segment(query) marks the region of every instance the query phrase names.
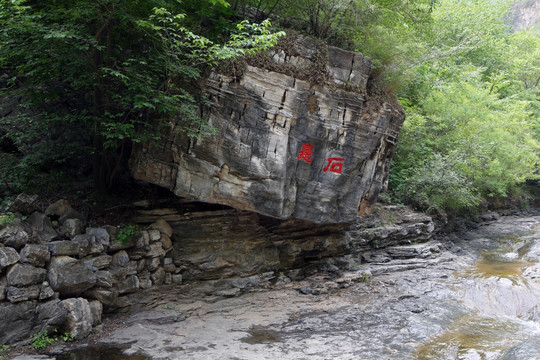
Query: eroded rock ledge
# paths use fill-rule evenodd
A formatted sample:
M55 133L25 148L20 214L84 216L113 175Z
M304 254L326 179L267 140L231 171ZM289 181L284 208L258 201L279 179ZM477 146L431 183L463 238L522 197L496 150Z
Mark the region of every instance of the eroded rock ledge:
M203 117L218 131L216 135L197 140L189 137L173 123L169 140L156 145L144 144L134 149L130 164L135 178L165 187L179 196L206 202L228 205L240 210L247 210L280 219L294 218L321 224L350 222L360 215L370 211L378 193L385 187L389 165L404 117L402 111L374 94L369 83L371 72L371 60L363 55L320 44L309 38L298 37L286 39L265 57L260 57L243 68L241 74L212 73L206 81L206 92L210 106L204 109Z

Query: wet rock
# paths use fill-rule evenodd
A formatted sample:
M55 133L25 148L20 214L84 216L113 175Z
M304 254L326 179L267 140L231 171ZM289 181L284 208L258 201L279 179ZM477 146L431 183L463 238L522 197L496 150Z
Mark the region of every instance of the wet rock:
M64 236L71 238L75 237L75 236L83 233L84 227L84 222L79 219L66 219L62 225L60 231L60 233Z
M145 324L166 325L173 324L177 322L184 321L186 318L186 316L173 308L172 309L162 310L155 310L136 314L130 317L126 322L129 324Z
M31 286L22 287L8 286L6 290L8 300L13 303L30 300L39 298L40 290L40 286L36 285L29 285Z
M48 246L46 245L27 244L20 252L20 261L23 263L28 263L37 267L44 267L46 263L50 260L50 252Z
M48 279L53 290L59 292L62 296L71 295L77 295L92 287L96 284L96 275L89 266L78 260L77 259L65 256L60 256L56 257L53 257L48 268Z
M79 256L79 250L80 244L76 242L68 241L55 241L47 244L48 248L53 256Z
M31 195L20 193L16 198L10 207L10 211L14 213L20 213L24 215L28 215L36 211L37 207L36 200L38 199L38 195Z
M18 263L11 267L7 274L7 284L11 286L24 286L41 283L46 279L47 275L47 271L42 268L37 268L29 264L22 264Z
M87 336L91 332L94 319L89 303L85 298L72 298L61 301L67 312L65 329L76 339L81 339Z
M18 252L14 249L10 247L3 247L5 246L0 245L0 272L5 268L18 262L20 258Z
M173 230L171 226L163 219L160 219L154 223L150 225L150 229L154 229L159 231L161 233L166 235L170 238L173 234Z
M0 243L2 243L7 247L11 247L17 250L21 249L29 240L29 234L24 230L22 226L18 225L11 225L13 226L8 226L0 230Z
M127 265L130 259L126 251L122 250L112 256L112 258L111 262L112 266L117 266L121 267Z
M97 239L94 235L88 234L83 234L77 235L71 241L79 245L79 257L82 258L86 256L91 255L101 254L105 249L101 241Z
M53 227L50 218L44 214L38 212L34 212L26 221L31 228L32 236L40 240L40 242L45 243L57 238L58 234Z
M96 240L99 241L106 249L110 244L110 236L108 231L104 228L87 228L86 231L87 234L95 236Z

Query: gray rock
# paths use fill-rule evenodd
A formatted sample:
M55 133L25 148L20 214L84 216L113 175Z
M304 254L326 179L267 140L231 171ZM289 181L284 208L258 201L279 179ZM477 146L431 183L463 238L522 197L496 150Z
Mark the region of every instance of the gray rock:
M41 286L40 292L39 295L39 300L43 300L48 299L54 296L55 295L54 291L51 287L47 281L44 281Z
M66 220L71 219L79 219L84 225L85 221L85 217L80 213L72 208L68 201L64 199L61 199L52 204L46 209L45 213L47 216L56 217L61 224L64 224Z
M86 296L92 299L98 300L99 302L103 304L106 309L113 309L119 306L118 295L118 290L111 288L106 289L104 288L93 288L85 293L85 297Z
M29 236L27 232L19 225L13 225L0 229L0 243L3 243L6 247L10 247L14 248L18 250L22 248L29 240Z
M48 246L46 245L27 244L20 252L20 261L24 263L28 263L33 265L37 267L44 267L46 263L50 260L50 252Z
M88 234L81 234L75 236L72 240L73 243L77 243L79 246L79 257L82 258L89 255L93 255L100 254L104 252L105 248L101 241L97 239L94 235Z
M162 234L161 239L161 243L164 249L167 250L171 249L172 247L172 242L170 238L167 234Z
M160 258L156 257L153 257L155 258L146 259L146 268L150 271L155 271L161 264L161 262Z
M108 231L104 228L87 228L86 231L87 234L95 236L95 237L106 249L110 244L110 236Z
M58 299L54 299L47 302L38 304L36 308L37 318L36 324L37 324L38 331L57 329L63 326L66 320L67 312L62 302Z
M18 262L20 258L18 252L14 249L10 247L5 247L0 245L0 271L4 268L5 268Z
M0 302L4 300L6 296L6 292L7 282L6 278L4 276L0 276Z
M65 329L76 339L81 339L87 336L91 332L94 319L88 300L81 298L72 298L61 301L67 312Z
M48 279L53 290L59 292L62 296L71 295L78 295L94 286L96 283L96 274L92 271L91 267L76 259L65 256L60 256L56 257L53 257L48 268Z
M157 257L161 257L165 256L165 252L161 243L162 242L156 242L149 245L149 248L144 256L154 258Z
M140 235L136 238L135 244L137 248L146 248L150 243L150 239L149 235L147 231L141 231Z
M79 219L66 219L63 223L61 227L60 232L63 236L68 236L66 237L72 238L77 235L82 234L82 233L84 229L84 222Z
M34 212L26 221L29 225L31 229L32 236L40 240L40 242L46 243L58 237L58 233L56 231L53 227L51 221L47 215L38 212Z
M18 263L18 264L13 265L7 273L7 284L11 286L24 286L41 283L46 279L47 275L47 271L42 268L37 268L29 264L22 264Z
M173 229L164 219L160 219L154 223L150 225L150 229L154 229L159 231L159 232L168 236L169 237L171 237L173 233Z
M163 269L161 268L159 268L151 274L151 279L153 284L158 285L159 285L163 284L165 277L165 273Z
M24 301L26 302L14 303L0 303L0 324L0 344L10 344L22 341L28 341L33 332L37 332L39 330L33 330L34 326L33 321L36 313L35 309L37 305L31 301Z
M125 266L127 271L126 273L128 276L131 275L135 275L138 273L137 268L138 264L137 261L131 261Z
M151 276L150 272L146 271L144 271L138 275L140 288L143 289L148 289L152 287L152 283Z
M45 215L50 216L55 216L58 218L66 214L72 210L72 208L69 202L70 201L68 201L64 199L60 199L47 207L45 211Z
M109 288L113 286L114 282L113 275L108 271L97 271L96 274L96 286L100 287Z
M84 259L84 262L94 270L98 270L103 269L109 266L111 263L113 257L109 255L106 254L95 257L89 258Z
M172 283L175 284L179 285L182 284L183 279L181 274L173 274L172 277Z
M92 327L93 327L100 324L102 320L103 304L100 302L96 300L89 302L90 307L92 315Z
M30 300L34 299L38 299L40 294L40 286L36 285L31 285L26 287L22 287L8 286L6 290L8 300L13 303Z
M24 215L28 215L32 213L37 210L36 200L38 199L38 195L31 195L20 193L16 198L10 207L10 211L14 213L20 213Z
M55 241L47 244L50 251L53 256L79 256L79 250L80 244L75 242L69 241Z
M155 242L160 240L161 238L161 234L159 230L151 229L152 230L148 230L148 234L150 239L150 242Z
M133 293L139 290L139 280L137 276L135 275L130 275L122 282L117 284L116 287L118 290L119 294L122 294Z
M247 65L241 77L212 73L205 82L212 105L204 117L217 131L216 135L206 137L186 147L188 136L174 130L169 143L156 145L142 144L135 146L129 165L135 178L165 187L179 196L211 203L218 203L283 219L297 218L321 224L349 222L370 211L379 192L385 187L391 158L404 117L401 109L366 91L367 81L371 74L371 60L360 54L329 47L324 49L326 64L320 64L320 49L314 41L306 38L300 38L287 46L288 55L281 49L269 52L265 64L275 66L271 72ZM316 72L322 84L316 87L309 75L303 78L296 75L302 72Z
M127 265L130 259L126 251L125 250L121 250L112 256L111 266L117 266L122 267Z
M165 275L164 280L164 284L168 285L172 284L172 274L168 272L166 272Z

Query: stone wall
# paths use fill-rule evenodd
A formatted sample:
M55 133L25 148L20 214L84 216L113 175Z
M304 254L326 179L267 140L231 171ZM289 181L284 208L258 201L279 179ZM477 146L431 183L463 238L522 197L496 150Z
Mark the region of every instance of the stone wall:
M20 213L14 221L0 229L0 330L0 344L28 342L32 334L47 330L50 334L53 329L70 332L76 338L81 338L89 334L93 326L101 321L102 311L111 311L129 304L125 295L162 284L181 284L182 276L170 257L172 249L172 229L162 218L127 240L125 244L115 240L123 230L113 226L86 227L83 216L71 207L67 201L61 200L48 207L44 213L37 212L31 205L35 199L20 195L13 208Z

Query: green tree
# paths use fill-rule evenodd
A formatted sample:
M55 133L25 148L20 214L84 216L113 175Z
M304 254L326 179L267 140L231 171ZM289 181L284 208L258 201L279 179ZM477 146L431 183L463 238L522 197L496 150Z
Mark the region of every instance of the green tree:
M199 95L197 83L203 68L222 60L256 52L271 47L282 33L270 33L270 23L253 24L242 22L235 25L230 22L223 26L222 33L212 39L198 34L187 27L191 21L178 1L144 0L64 0L42 1L9 0L0 2L0 67L12 76L4 93L20 93L30 109L23 115L4 119L4 127L10 130L8 134L27 155L26 161L34 165L45 162L59 163L91 153L93 158L93 178L96 189L105 190L111 187L121 161L131 143L158 139L163 128L177 122L193 136L202 136L209 130L199 116L199 104L203 100ZM228 3L222 0L200 1L201 6L211 6L224 9Z

